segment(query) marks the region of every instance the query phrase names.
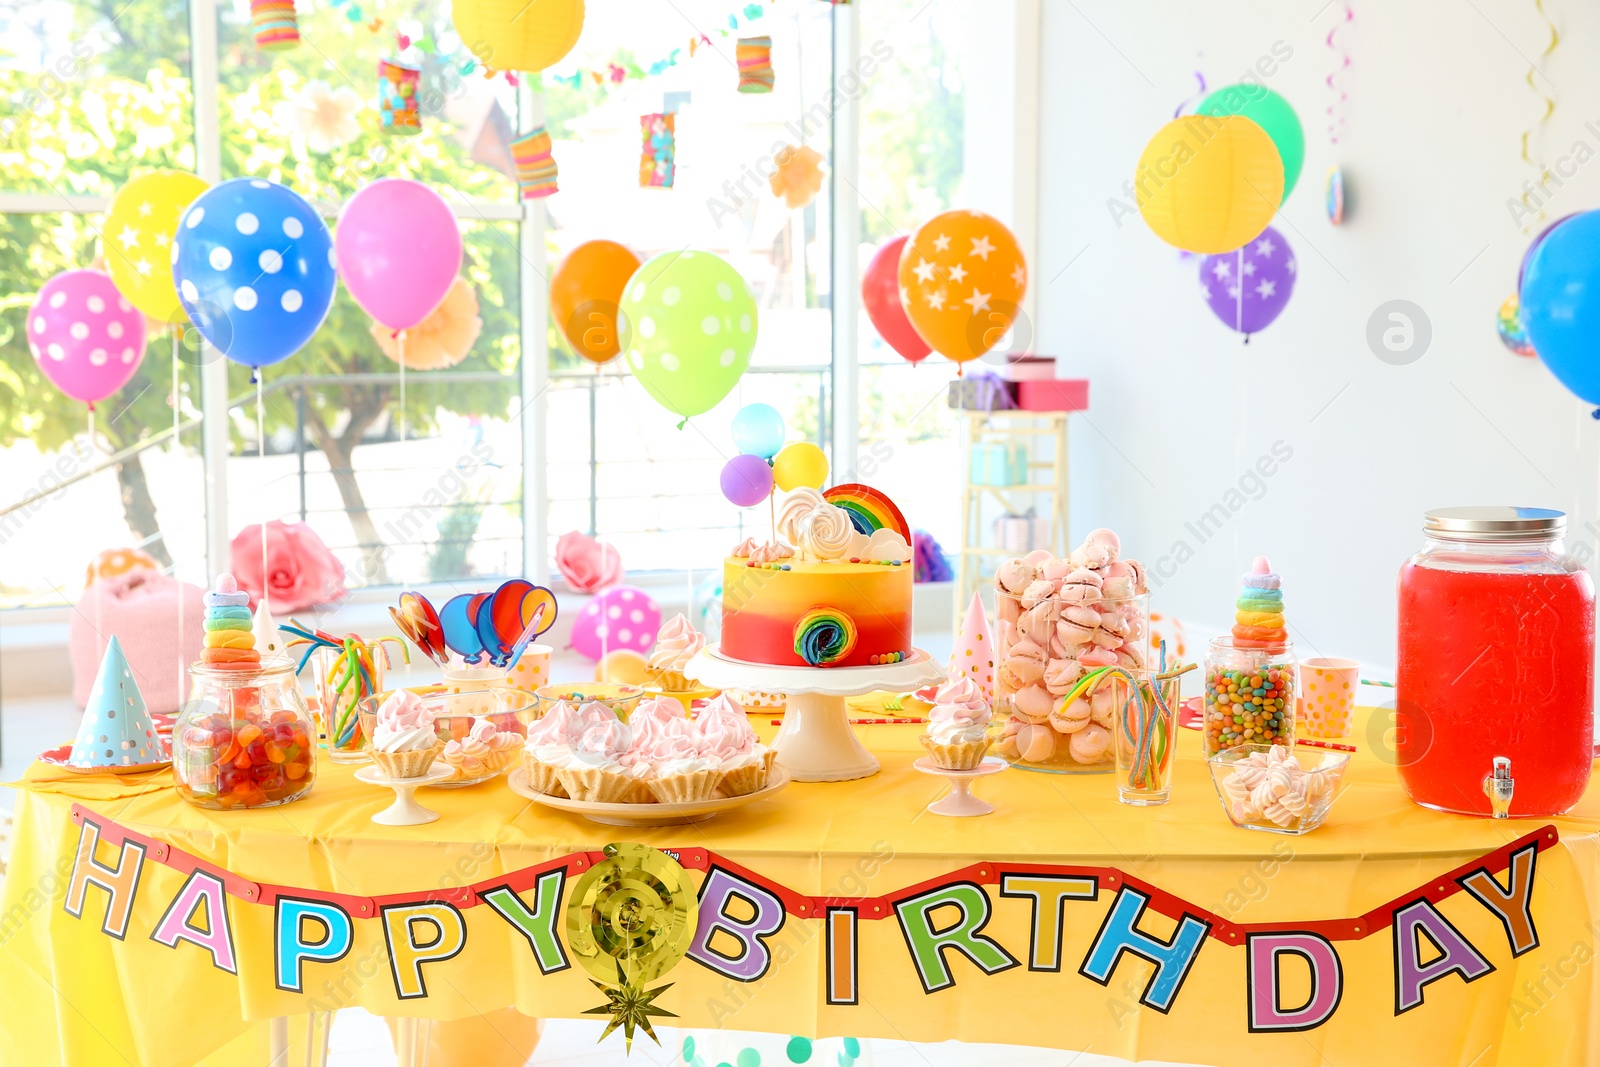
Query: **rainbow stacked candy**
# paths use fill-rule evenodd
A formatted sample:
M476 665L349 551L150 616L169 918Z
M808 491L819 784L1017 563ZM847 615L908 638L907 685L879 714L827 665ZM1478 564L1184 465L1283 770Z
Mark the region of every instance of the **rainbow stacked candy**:
M1236 604L1235 625L1232 630L1234 647L1259 649L1280 648L1288 642L1283 606L1280 577L1272 571L1268 557L1260 556L1254 560L1251 571L1243 576L1243 588Z
M256 650L248 593L238 589L237 583L231 574L223 573L217 577L214 590L203 597L206 610L204 622L205 633L202 663L213 668L227 670L257 670L261 663L261 654Z
M825 607L817 607L805 613L796 623L794 629L794 652L812 666L824 667L834 664L848 656L855 646L858 636L855 622L847 613Z

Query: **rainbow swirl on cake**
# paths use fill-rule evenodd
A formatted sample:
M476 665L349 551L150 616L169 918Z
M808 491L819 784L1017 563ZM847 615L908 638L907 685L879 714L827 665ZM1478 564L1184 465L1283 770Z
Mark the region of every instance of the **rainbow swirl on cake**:
M822 495L826 501L844 510L849 516L854 529L860 533L869 535L881 529L888 529L898 533L910 544L912 539L912 531L898 507L883 493L862 483L845 483L825 490Z
M826 607L817 607L808 611L799 618L794 627L794 652L809 665L821 667L832 665L846 658L855 647L858 635L854 620L847 613Z

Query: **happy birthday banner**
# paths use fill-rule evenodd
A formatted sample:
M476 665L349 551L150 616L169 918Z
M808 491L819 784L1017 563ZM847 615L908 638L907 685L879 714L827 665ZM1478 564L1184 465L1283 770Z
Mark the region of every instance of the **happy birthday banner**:
M1126 1009L1171 1013L1208 941L1245 948L1240 984L1228 991L1205 981L1190 998L1230 998L1249 1033L1304 1032L1328 1024L1351 989L1381 980L1392 988L1394 1017L1424 1007L1435 982L1472 983L1495 970L1490 955L1518 957L1540 946L1532 910L1538 856L1558 843L1556 827L1544 826L1354 917L1237 923L1116 867L980 862L881 896L817 896L799 893L706 848L641 850L703 875L683 955L724 981L722 996L705 1001L713 1025L722 1025L717 1005L731 1016L741 1002L736 983L759 984L821 934L815 969L823 1004L849 1008L906 991L885 988L887 945L901 944L898 987L914 976L925 999L957 986L974 993L988 976L1025 966L1034 981L1056 983L1069 965L1080 979L1110 988L1117 972L1149 975ZM344 959L356 941L356 919L377 921L395 997L403 1001L429 998L429 970L471 952L464 913L481 906L499 917L544 978L572 967L574 925L563 940L563 899L573 881L604 863L607 853L580 851L458 887L368 897L249 880L74 804L70 814L80 830L63 903L66 913L121 941L134 934L170 948L205 951L213 968L238 977L245 948L235 946L240 924L227 898L271 909L271 923L252 922L252 932L270 930L271 948L251 944L248 955L272 961L273 985L282 993L306 994L315 988L316 970ZM1353 972L1338 946L1391 930L1390 974ZM1457 894L1474 901L1503 933L1490 939L1446 918L1438 905ZM1004 943L987 927L1003 908L1026 911L1028 936ZM153 900L143 873L153 862L184 879L170 899ZM1099 926L1082 958L1065 956L1068 918ZM881 922L899 935L863 948L863 936ZM776 944L789 920L818 920L792 940ZM1169 919L1171 935L1150 933L1151 912ZM134 929L135 908L158 917L145 929ZM1110 907L1085 911L1108 894Z

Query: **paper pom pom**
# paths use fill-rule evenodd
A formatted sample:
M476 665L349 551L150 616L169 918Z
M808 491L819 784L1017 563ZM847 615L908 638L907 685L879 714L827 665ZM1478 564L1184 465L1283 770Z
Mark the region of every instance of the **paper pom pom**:
M808 146L787 146L777 152L773 159L777 169L769 180L772 194L784 200L789 209L803 208L812 202L820 191L824 179L821 169L822 155Z
M323 81L312 81L294 97L279 104L274 110L274 120L291 133L304 138L307 150L317 154L328 154L356 139L361 131L357 117L363 106L363 100L348 86L333 88Z
M415 370L443 369L461 362L470 352L482 329L478 300L471 285L458 276L440 306L417 326L404 332L404 361L407 368ZM388 357L400 363L401 341L394 330L374 321L369 331Z

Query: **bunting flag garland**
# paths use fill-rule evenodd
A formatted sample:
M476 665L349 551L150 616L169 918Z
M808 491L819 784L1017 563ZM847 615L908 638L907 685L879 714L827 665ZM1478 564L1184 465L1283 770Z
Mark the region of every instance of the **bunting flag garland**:
M675 175L675 114L651 113L640 117L642 140L639 179L641 187L673 188Z
M544 126L539 126L530 132L512 141L509 145L522 200L528 200L550 196L557 191L558 167L553 158L551 138Z
M641 63L626 55L597 65L578 69L566 75L549 75L553 80L570 88L577 89L591 85L600 87L621 85L630 79L643 79L659 76L678 65L686 50L689 59L695 59L702 49L715 44L709 35L701 32L652 62ZM750 1L726 15L725 27L715 31L725 39L765 16L765 4ZM743 75L743 49L745 44L760 41L764 38L745 38L736 43L741 57L740 70ZM739 92L770 92L770 72L768 88L745 88L742 76ZM766 44L770 49L770 38L766 38Z
M736 55L739 78L738 91L742 93L771 93L774 86L774 74L771 64L771 36L739 38L736 48Z

